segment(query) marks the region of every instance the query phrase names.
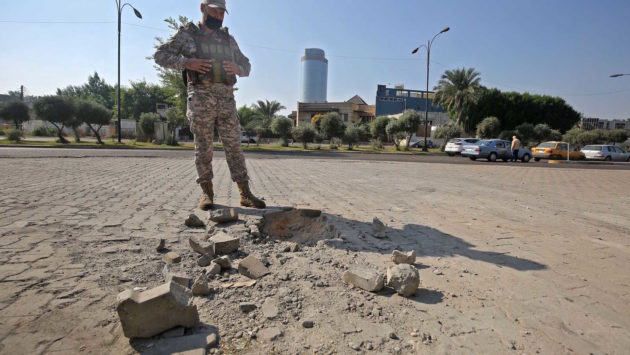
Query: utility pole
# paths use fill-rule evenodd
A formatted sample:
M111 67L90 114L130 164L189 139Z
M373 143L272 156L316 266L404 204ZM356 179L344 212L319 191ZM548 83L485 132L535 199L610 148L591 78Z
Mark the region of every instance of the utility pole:
M21 85L20 90L20 99L23 103L24 101L24 87L25 86Z

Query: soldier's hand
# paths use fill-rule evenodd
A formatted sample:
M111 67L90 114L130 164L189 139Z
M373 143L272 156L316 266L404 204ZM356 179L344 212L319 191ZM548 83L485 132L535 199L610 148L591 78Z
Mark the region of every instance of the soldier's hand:
M212 61L210 60L193 58L186 61L185 68L192 71L198 72L202 74L206 74L212 67Z
M240 68L236 63L227 61L223 61L223 66L226 72L226 74L231 75L240 75Z

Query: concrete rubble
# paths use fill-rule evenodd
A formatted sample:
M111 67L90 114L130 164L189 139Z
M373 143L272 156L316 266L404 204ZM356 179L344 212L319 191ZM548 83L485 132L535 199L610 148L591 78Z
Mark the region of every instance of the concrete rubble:
M167 264L171 264L180 263L181 261L181 255L175 252L169 252L163 256L163 261Z
M253 256L249 254L246 258L239 262L238 269L239 273L243 275L252 279L258 279L266 275L270 272L268 268L259 260Z
M240 246L240 239L232 236L224 232L220 231L213 235L213 236L208 240L214 244L214 255L227 255L232 253L238 250Z
M395 249L392 253L392 258L391 256L392 261L396 264L408 264L412 265L415 264L416 259L416 255L415 251L404 252L396 250Z
M162 272L166 283L167 282L174 282L186 288L190 288L193 280L185 274L177 273L173 272L169 266L170 265L165 265Z
M210 257L214 256L215 251L215 247L213 242L205 241L195 236L189 236L189 244L192 250L200 254L205 255L210 255Z
M124 335L129 338L148 338L179 326L187 328L195 328L199 323L199 318L197 307L191 304L192 295L190 291L174 282L169 282L153 289L142 292L130 290L123 291L117 297L117 304L116 308L122 325Z
M211 291L208 283L207 276L205 275L200 275L194 282L192 286L192 292L193 296L205 296L209 295Z
M382 222L376 217L373 218L372 227L372 232L374 237L377 238L384 239L382 238L387 238L386 227L383 222Z
M406 264L400 264L387 269L387 286L393 288L400 296L409 297L414 295L418 288L420 283L420 279L418 271L414 266Z
M352 269L345 272L344 273L342 278L345 283L350 284L356 287L360 288L369 292L378 292L383 289L384 285L384 279L382 275L375 271L368 269L364 267L356 267Z
M223 208L225 209L220 209L213 211L209 212L209 219L213 222L217 224L222 224L234 222L239 219L239 215L234 208Z
M203 221L195 214L190 214L188 218L185 221L185 225L190 228L201 228L205 227L205 225Z

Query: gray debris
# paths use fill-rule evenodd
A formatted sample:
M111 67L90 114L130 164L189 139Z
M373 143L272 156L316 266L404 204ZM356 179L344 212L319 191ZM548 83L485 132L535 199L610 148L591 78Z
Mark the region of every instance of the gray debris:
M185 221L185 225L190 228L201 228L205 227L205 225L203 221L195 214L190 214L188 218Z
M354 286L370 292L379 292L384 286L384 277L375 271L366 268L357 267L347 271L343 275L343 281Z
M234 208L223 208L225 209L220 209L210 212L210 220L218 224L222 224L227 223L234 222L238 220L239 216Z
M420 283L420 279L418 271L414 266L406 264L401 264L387 269L387 285L395 290L400 295L406 297L412 296L416 291Z

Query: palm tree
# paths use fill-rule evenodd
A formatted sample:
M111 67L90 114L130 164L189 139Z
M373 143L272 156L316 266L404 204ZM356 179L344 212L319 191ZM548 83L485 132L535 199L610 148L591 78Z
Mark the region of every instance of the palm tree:
M263 101L259 99L256 104L252 106L254 110L261 121L261 126L259 136L259 142L262 136L262 132L271 132L271 124L277 113L282 110L287 108L275 100L271 101L267 100Z
M448 70L443 74L438 84L435 88L436 92L435 97L437 103L447 109L451 117L456 123L467 131L471 130L470 129L467 115L472 105L477 102L480 88L480 74L472 68L461 68L463 69Z

